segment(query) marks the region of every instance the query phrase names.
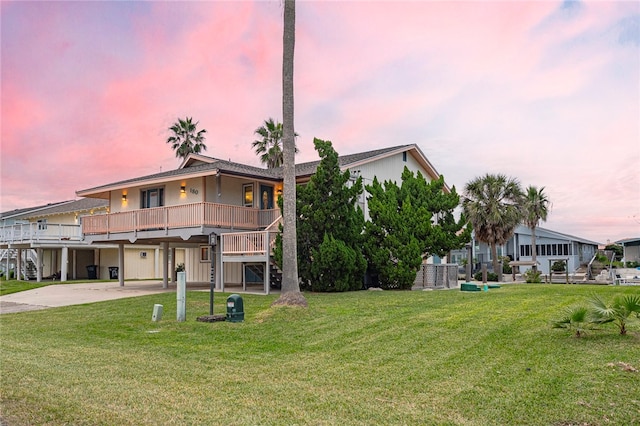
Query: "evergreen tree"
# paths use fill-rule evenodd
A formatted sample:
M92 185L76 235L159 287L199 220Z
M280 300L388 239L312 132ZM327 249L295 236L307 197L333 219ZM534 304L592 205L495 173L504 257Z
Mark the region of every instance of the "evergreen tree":
M386 181L382 184L376 179L366 189L370 195L368 204L370 220L365 224L365 239L364 250L372 272L377 273L382 288L397 289L411 289L422 260L432 255L445 256L449 251L463 247L470 239L470 229L464 227L467 219L463 216L456 222L453 211L459 205L460 199L454 188L448 194L445 190L443 177L428 182L419 171L415 174L405 167L402 176L402 183L399 188L395 182Z
M313 143L321 159L316 171L307 184L298 186L297 191L297 225L298 268L302 288L314 291L344 291L361 289L366 266L366 262L361 248L364 217L361 209L356 204L363 191L361 177L352 181L350 171L341 172L338 161L338 155L333 148L331 142L315 138ZM280 257L281 249L278 242L276 248L276 258Z

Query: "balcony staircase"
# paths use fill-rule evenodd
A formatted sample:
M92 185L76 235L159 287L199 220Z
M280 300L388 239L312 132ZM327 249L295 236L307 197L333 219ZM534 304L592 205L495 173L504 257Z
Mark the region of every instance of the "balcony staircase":
M245 264L245 270L246 278L248 283L264 283L264 264ZM280 289L282 282L282 273L275 263L276 262L271 261L269 267L269 277L270 287L273 289Z
M37 278L37 267L36 269L37 254L35 250L31 249L32 250L22 250L22 261L21 263L22 269L21 273L23 278L27 280L32 280ZM17 264L18 249L2 249L0 252L0 270L5 276L7 273L7 260L15 267Z

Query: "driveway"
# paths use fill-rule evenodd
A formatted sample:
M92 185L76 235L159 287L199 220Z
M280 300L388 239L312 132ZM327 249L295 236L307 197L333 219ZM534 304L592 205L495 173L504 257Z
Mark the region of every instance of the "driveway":
M56 284L16 293L0 296L0 314L38 310L47 308L82 304L167 292L176 292L175 285L163 290L161 281L152 280L146 281L126 282L122 288L118 282L104 282L73 284Z

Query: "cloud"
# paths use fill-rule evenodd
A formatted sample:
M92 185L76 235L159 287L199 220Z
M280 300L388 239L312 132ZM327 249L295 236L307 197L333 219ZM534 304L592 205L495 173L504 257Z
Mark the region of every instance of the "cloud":
M300 134L298 162L317 159L312 143L314 137L331 140L341 154L416 142L447 181L460 189L468 180L491 171L518 177L524 185L545 186L555 207L546 227L601 241L640 233L638 223L629 220L639 204L640 122L640 64L638 28L639 5L632 2L298 2L295 69L296 131ZM191 116L208 130L207 155L259 166L250 146L256 128L269 116L281 120L282 11L279 2L4 2L1 9L2 99L2 210L71 198L76 190L177 167L178 162L166 141L169 126L179 117Z

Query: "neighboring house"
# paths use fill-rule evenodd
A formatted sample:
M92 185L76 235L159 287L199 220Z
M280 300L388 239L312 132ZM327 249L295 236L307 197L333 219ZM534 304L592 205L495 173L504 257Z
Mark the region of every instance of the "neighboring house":
M552 263L557 260L563 260L567 262L569 273L573 273L581 266L587 265L595 255L598 249L598 243L581 238L538 227L536 227L536 259L539 264L538 270L544 274L548 274ZM531 261L531 229L522 224L515 229L515 233L507 243L498 247L498 256L508 256L511 260L520 261ZM491 269L492 258L489 245L479 242L473 236L472 245L475 270L484 263ZM461 264L467 255L465 249L452 252L452 262ZM520 273L525 272L528 267L520 267Z
M115 244L119 246L117 267L126 272L129 268L124 255L124 246L144 244L161 248L163 286L167 286L180 257L175 251L182 251L188 282L208 282L214 276L217 288L224 289L225 284L245 284L249 281L261 283L268 294L270 286L271 251L281 216L276 201L283 191L282 168L264 169L190 153L178 169L77 191L78 196L105 200L110 208L108 213L84 218L81 229L85 240L93 244ZM404 145L338 157L341 170L350 170L354 178L361 176L365 185L371 183L375 176L381 181L390 180L400 183L404 166L415 172L419 170L429 180L438 178L439 174L416 145ZM319 161L296 165L297 183L306 183L315 172ZM359 203L368 217L365 194Z
M640 264L640 237L636 238L629 238L617 241L615 243L623 247L623 262L635 262Z
M94 214L106 213L108 204L102 200L83 199L53 203L47 205L0 213L0 269L4 272L12 271L18 276L30 279L54 278L65 281L68 277L72 279L88 278L87 266L95 264L95 249L82 239L81 224L83 217Z
M114 244L91 244L83 238L81 227L83 220L93 215L103 215L108 213L108 200L84 198L78 200L53 203L41 206L0 213L0 270L4 273L8 271L20 271L22 278L35 280L52 279L63 281L79 279L112 279L119 278L118 263L118 246ZM128 267L122 279L153 279L161 276L160 260L163 253L157 245L129 245L125 246L124 252ZM184 254L179 251L176 255L177 262L183 262Z

